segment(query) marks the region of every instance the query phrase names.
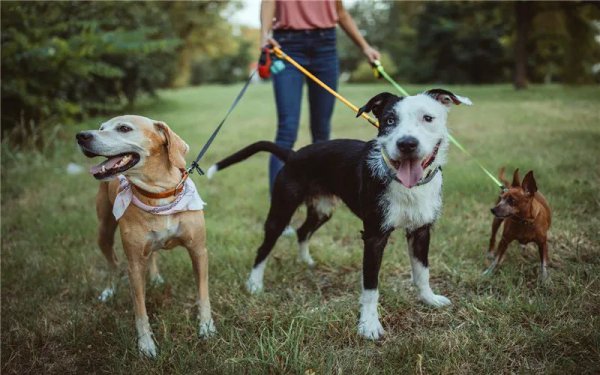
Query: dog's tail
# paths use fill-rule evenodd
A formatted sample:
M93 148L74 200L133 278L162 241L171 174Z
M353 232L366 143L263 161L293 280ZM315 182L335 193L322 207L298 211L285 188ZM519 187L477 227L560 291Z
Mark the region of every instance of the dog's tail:
M282 148L271 141L259 141L248 146L223 159L210 167L207 171L207 178L212 178L217 171L222 170L232 165L244 160L258 152L264 151L269 152L285 162L286 162L295 151Z
M506 167L502 166L499 171L499 176L498 174L499 179L503 184L507 188L511 186L511 183L507 181L504 175L505 173L505 168Z

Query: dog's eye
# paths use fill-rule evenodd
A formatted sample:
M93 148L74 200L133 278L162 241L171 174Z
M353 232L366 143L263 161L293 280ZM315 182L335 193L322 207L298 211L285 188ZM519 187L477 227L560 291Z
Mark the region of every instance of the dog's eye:
M395 118L391 117L386 120L387 125L393 125L395 122Z
M432 116L428 115L424 115L423 118L424 121L429 123L432 122L433 118Z
M513 205L514 203L514 201L512 197L508 197L506 201L508 203L506 204Z
M125 133L131 131L132 129L132 128L126 125L121 125L117 127L117 131Z

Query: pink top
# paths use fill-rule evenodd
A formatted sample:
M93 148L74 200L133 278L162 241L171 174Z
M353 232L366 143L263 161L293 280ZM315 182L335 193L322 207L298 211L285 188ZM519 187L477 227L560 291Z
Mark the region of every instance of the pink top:
M326 28L331 28L336 26L338 19L336 4L336 0L314 0L310 1L304 0L276 0L275 19L273 30L300 30Z

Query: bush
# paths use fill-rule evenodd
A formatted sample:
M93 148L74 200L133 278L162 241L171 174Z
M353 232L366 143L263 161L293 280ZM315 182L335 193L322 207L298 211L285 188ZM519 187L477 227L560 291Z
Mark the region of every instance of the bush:
M155 2L92 2L88 3L66 2L1 2L2 39L2 131L32 123L38 128L40 124L67 122L71 119L104 112L119 110L128 104L132 104L141 93L154 94L155 89L167 83L172 75L175 60L173 54L179 43L173 35L168 17Z

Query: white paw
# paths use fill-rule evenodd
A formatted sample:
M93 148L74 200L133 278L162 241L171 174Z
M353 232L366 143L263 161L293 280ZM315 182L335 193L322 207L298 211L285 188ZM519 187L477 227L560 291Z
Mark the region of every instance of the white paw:
M263 285L262 281L259 281L252 278L252 277L253 276L249 277L246 283L246 287L247 291L251 294L256 294L260 293L263 289Z
M377 340L381 338L385 333L385 331L382 326L378 319L373 319L360 320L358 327L358 334L363 337L370 340Z
M427 304L433 307L441 307L446 306L451 304L451 301L446 297L441 295L437 295L432 293L422 294L421 297L422 301Z
M105 289L104 289L99 296L98 299L101 302L106 302L114 296L115 292L115 288L113 287L109 287Z
M298 257L298 262L306 264L309 268L313 268L315 265L316 264L314 260L311 256L310 254L300 254Z
M206 322L200 323L199 328L199 336L202 338L207 338L212 336L216 334L216 328L212 319L210 319L210 320Z
M165 282L163 278L160 274L156 274L151 277L151 284L155 286L163 285Z
M151 333L147 333L143 335L138 339L138 348L140 353L145 356L149 358L156 358L158 351L156 345L154 341Z
M494 271L495 267L491 266L485 270L482 274L482 276L488 277L492 275Z

